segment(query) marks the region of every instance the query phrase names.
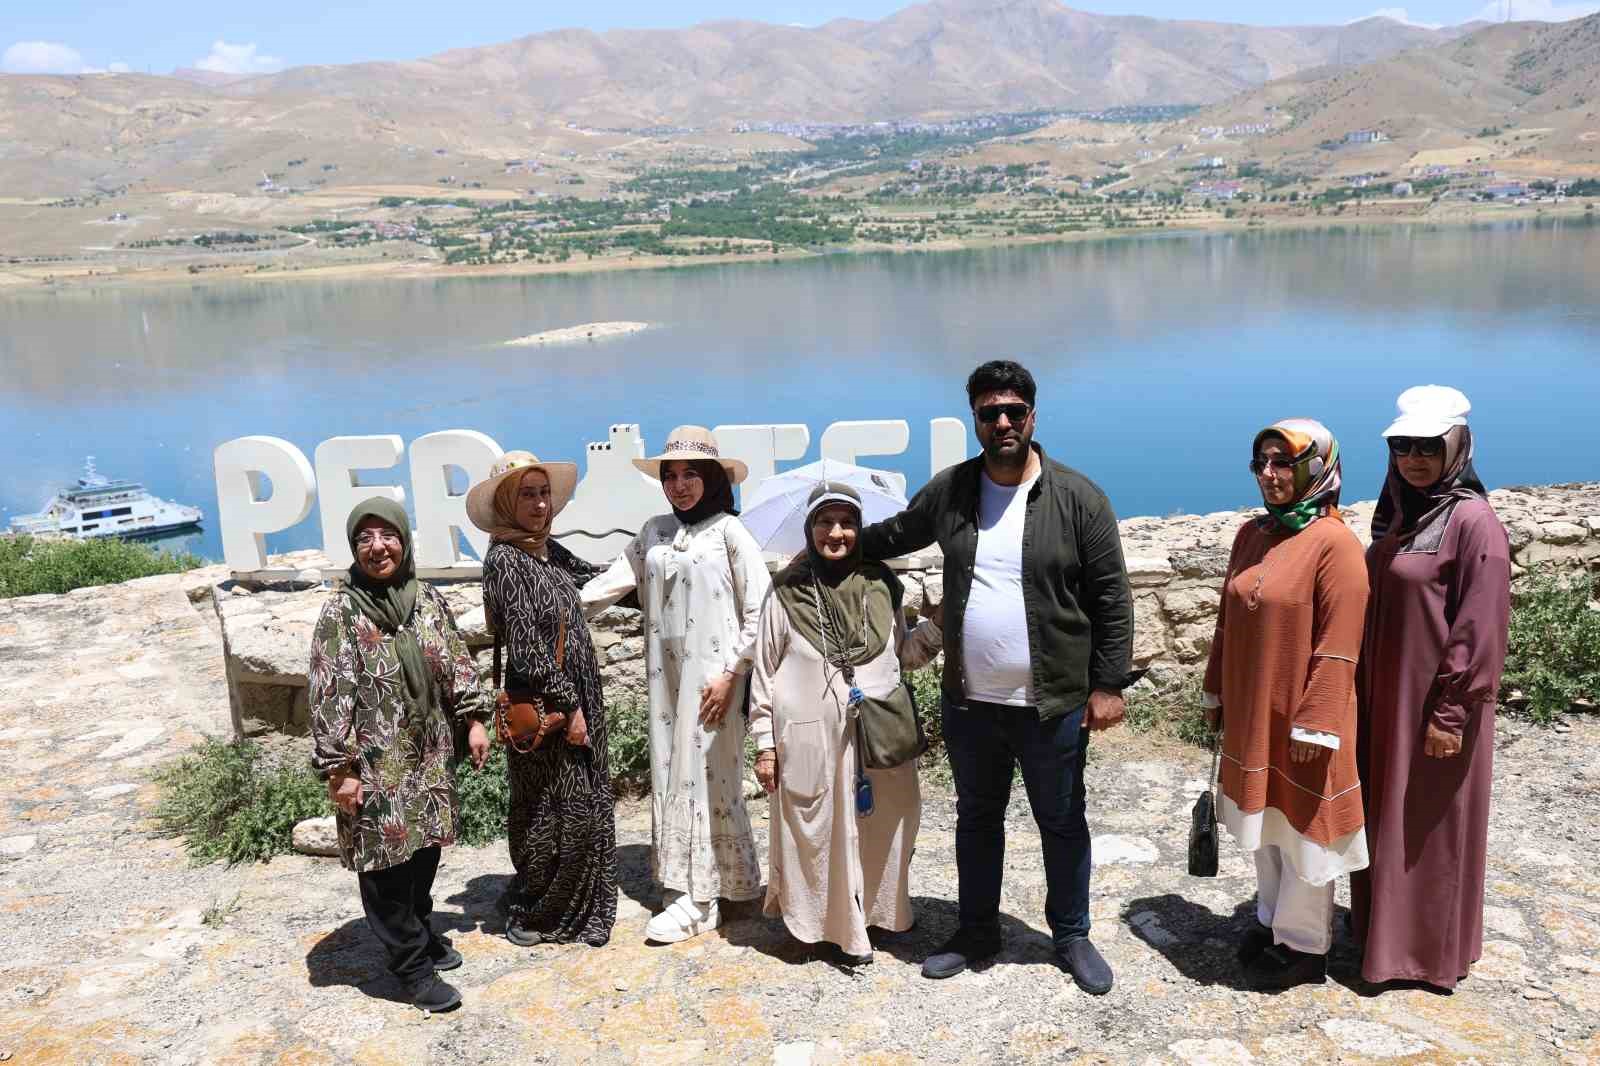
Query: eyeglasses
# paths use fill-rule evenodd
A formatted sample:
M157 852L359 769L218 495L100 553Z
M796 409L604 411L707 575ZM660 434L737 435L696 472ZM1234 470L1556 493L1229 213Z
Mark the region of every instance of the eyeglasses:
M1275 473L1291 471L1296 464L1295 460L1285 456L1276 455L1272 456L1258 456L1249 461L1249 469L1254 475L1259 476L1269 469Z
M1422 437L1394 436L1386 439L1392 455L1398 458L1414 454L1428 458L1436 457L1443 452L1445 445L1444 437Z
M355 544L359 547L369 547L379 542L393 546L401 545L401 539L398 533L387 530L368 530L360 533L355 537Z
M978 420L986 424L996 423L1003 414L1011 424L1019 424L1027 418L1032 409L1028 403L1015 403L987 404L976 408L975 413Z

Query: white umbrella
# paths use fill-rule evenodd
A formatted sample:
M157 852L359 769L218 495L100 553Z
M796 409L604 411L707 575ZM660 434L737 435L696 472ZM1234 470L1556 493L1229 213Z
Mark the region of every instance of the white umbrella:
M848 485L860 495L863 524L870 524L896 515L906 507L906 500L897 489L895 476L891 473L826 459L781 472L764 480L753 497L741 511L740 520L765 552L792 554L805 548L808 534L803 525L811 492L824 480Z

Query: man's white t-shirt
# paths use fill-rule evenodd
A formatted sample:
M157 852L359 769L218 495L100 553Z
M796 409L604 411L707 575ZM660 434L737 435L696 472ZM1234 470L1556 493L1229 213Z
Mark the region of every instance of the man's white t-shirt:
M970 592L962 624L962 651L968 699L1014 706L1032 706L1035 701L1031 680L1031 660L1022 582L1022 552L1027 498L1038 474L1016 486L998 485L980 470L979 532Z

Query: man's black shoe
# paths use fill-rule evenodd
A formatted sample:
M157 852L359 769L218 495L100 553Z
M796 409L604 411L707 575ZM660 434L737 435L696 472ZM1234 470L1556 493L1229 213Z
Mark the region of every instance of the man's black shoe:
M1064 949L1058 953L1057 958L1063 966L1073 977L1079 988L1090 995L1103 995L1110 991L1113 985L1113 973L1107 962L1087 937L1070 940Z
M415 1007L429 1014L447 1012L460 1006L462 1001L459 991L435 975L431 974L407 989L410 1000Z
M1254 962L1265 950L1273 945L1274 939L1271 930L1257 922L1252 922L1251 928L1245 933L1236 950L1236 958L1243 965L1247 966Z
M1252 988L1263 991L1284 990L1303 984L1321 984L1327 979L1327 955L1303 953L1282 944L1276 944L1264 950L1258 958L1246 968L1245 977Z
M451 946L445 945L440 954L430 954L430 960L436 972L453 970L459 968L463 962L463 958L459 952Z
M922 976L932 979L944 979L957 975L972 965L990 958L999 953L1003 945L1000 929L996 928L961 928L936 952L925 960L922 967Z

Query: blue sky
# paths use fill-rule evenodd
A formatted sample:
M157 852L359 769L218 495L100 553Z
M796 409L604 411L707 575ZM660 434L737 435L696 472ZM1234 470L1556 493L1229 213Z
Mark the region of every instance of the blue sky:
M168 71L182 65L238 73L267 72L291 65L418 57L449 48L499 42L530 33L571 26L593 28L682 26L717 18L750 18L769 22L815 24L833 17L879 18L907 4L905 0L563 0L455 0L445 5L432 0L286 0L219 4L212 0L0 0L0 72L70 73L92 69ZM1506 0L1307 0L1288 6L1278 0L1082 0L1068 5L1099 12L1268 24L1347 22L1381 11L1421 23L1452 24L1500 11ZM1555 19L1576 17L1600 9L1600 0L1509 0L1515 17Z

